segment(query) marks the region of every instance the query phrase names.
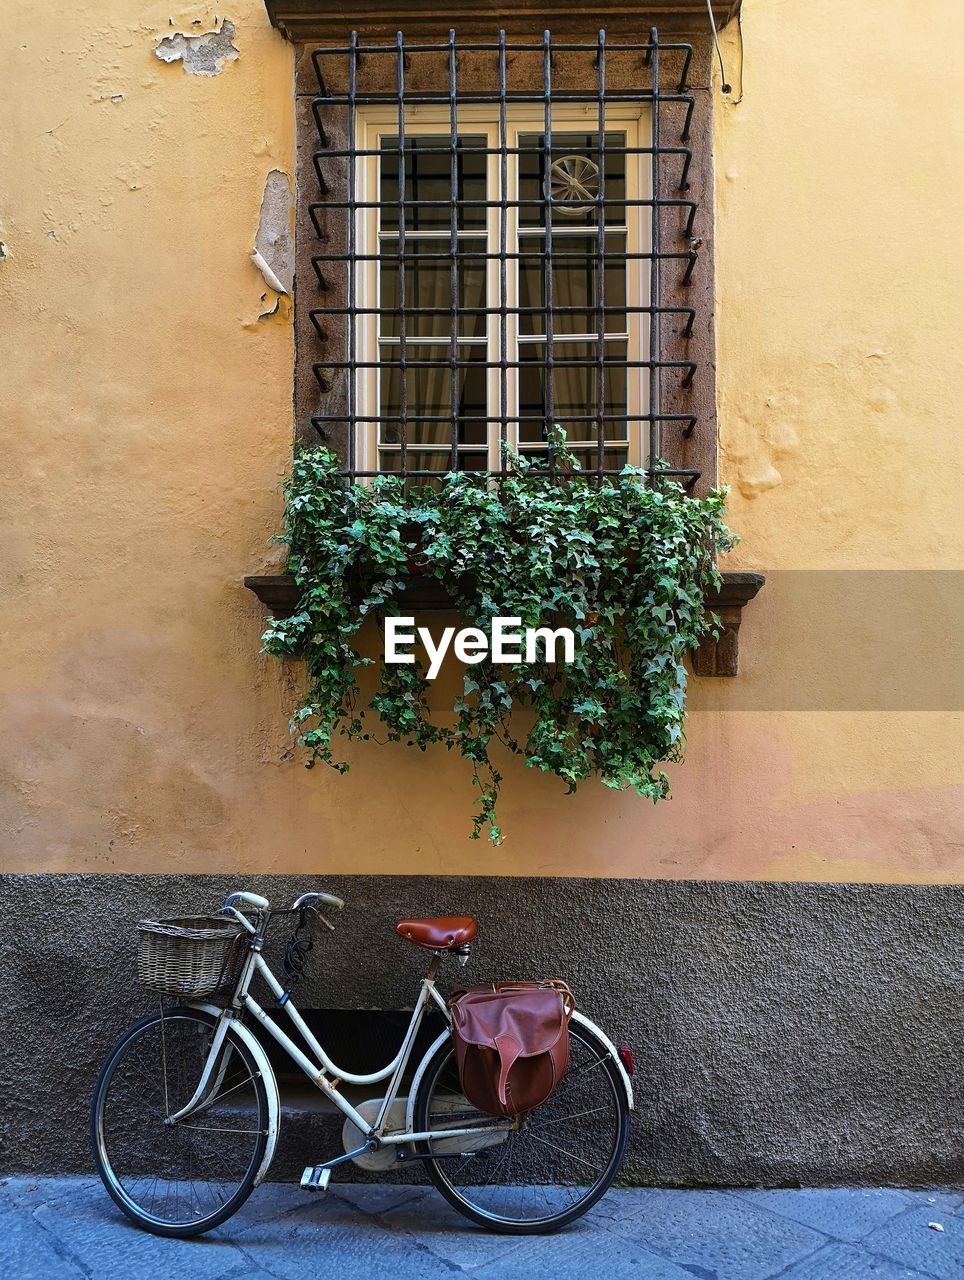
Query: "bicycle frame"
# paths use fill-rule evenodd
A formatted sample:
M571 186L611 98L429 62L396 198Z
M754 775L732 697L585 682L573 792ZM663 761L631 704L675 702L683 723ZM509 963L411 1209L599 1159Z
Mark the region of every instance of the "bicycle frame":
M303 1072L365 1136L364 1146L328 1162L329 1167L379 1147L490 1133L508 1133L519 1126L515 1119L441 1130L413 1131L406 1124L404 1133L384 1133L384 1129L410 1059L417 1034L428 1009L434 1004L450 1025L448 1009L434 982L442 958L435 953L427 975L421 979L419 992L404 1039L394 1059L378 1071L361 1075L341 1069L331 1060L260 953L268 920L263 920L256 930L240 913L236 913L254 936L231 1005L222 1011L197 1088L187 1104L164 1121L171 1125L202 1108L230 1025L244 1010L252 1015ZM358 1085L374 1084L385 1080L389 1082L374 1123L370 1123L338 1091L342 1082ZM261 978L283 1008L313 1057L308 1055L267 1013L248 990L256 974Z

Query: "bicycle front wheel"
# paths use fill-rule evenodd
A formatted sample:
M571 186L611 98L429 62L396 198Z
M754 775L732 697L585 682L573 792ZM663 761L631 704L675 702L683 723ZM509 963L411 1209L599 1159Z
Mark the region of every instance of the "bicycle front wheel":
M595 1204L615 1179L624 1156L629 1133L629 1107L625 1089L608 1047L585 1026L570 1023L570 1063L566 1075L546 1103L519 1120L500 1122L474 1109L462 1093L452 1039L443 1042L426 1068L414 1107L415 1132L505 1123L504 1130L462 1138L440 1139L423 1144L420 1154L436 1156L424 1161L431 1180L444 1197L465 1216L493 1231L518 1234L539 1234L555 1231L577 1219Z
M114 1202L139 1225L160 1236L185 1237L199 1234L228 1219L250 1195L266 1150L269 1120L268 1096L259 1066L244 1040L230 1027L201 1100L189 1114L173 1124L164 1122L191 1100L201 1079L219 1019L205 1011L188 1008L176 1008L150 1013L125 1031L105 1062L97 1082L92 1108L92 1147L98 1171Z

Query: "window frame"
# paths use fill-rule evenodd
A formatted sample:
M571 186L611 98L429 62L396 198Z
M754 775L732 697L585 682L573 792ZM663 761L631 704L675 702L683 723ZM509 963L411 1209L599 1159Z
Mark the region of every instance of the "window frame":
M544 224L520 227L520 210L510 206L518 197L519 155L512 154L521 134L544 132L545 114L541 104L510 104L506 111L504 145L497 103L459 104L458 132L487 137L486 175L487 207L484 228L458 230L459 238L486 240L486 307L505 306L507 361L520 361L519 346L547 341L544 336L519 334L519 260L507 261L505 298L501 297L499 254L501 227L501 145L507 148L506 252L519 252L520 240L545 236ZM375 258L387 233L381 230L379 208L360 207L355 210L355 289L359 307L356 339L359 363L375 366L383 345L394 340L381 335L380 263ZM519 444L519 370L509 367L505 377L506 404L502 406L501 314L486 314L485 338L459 340L459 346L485 346L487 471L497 473L502 467L499 422L506 417L509 444L523 453L538 452L545 447L536 442ZM356 199L362 205L379 203L379 152L383 137L398 137L399 121L396 105L361 106L356 110L354 147L361 153L355 160ZM381 452L396 450L379 442L381 367L360 367L355 372L357 470L380 473ZM649 343L650 313L636 309L650 305L650 274L646 261L630 257L626 262L626 331L608 334L602 317L604 341L626 341L627 360L643 360ZM626 447L629 465L645 466L649 429L645 416L652 402L648 367L626 367L626 440L604 440L605 447ZM625 148L652 148L652 111L650 102L619 100L605 103L604 128L625 133ZM445 106L406 105L404 124L406 135L449 137L452 126ZM552 134L598 131L598 109L592 105L560 102L552 105ZM627 254L652 252L651 222L644 205L628 205L625 225L605 229L625 233ZM652 199L652 158L646 153L626 154L626 200ZM569 228L553 220L552 238L596 234L595 225ZM598 334L554 334L552 343L596 342ZM482 446L464 445L458 451L479 453ZM447 345L450 336L441 334L432 345ZM428 339L407 337L407 342L428 345ZM436 239L449 236L447 228L434 232ZM433 234L406 230L406 237Z

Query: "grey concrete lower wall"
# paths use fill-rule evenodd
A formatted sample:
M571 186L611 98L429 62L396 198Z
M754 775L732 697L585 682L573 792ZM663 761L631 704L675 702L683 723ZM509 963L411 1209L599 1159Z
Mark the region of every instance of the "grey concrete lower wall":
M405 915L475 912L481 929L468 969L449 971L453 982L500 976L562 976L570 981L584 1010L635 1054L637 1107L625 1173L631 1181L656 1184L767 1185L843 1183L943 1184L964 1182L964 980L964 888L594 880L398 877L222 877L37 875L0 877L4 908L1 947L4 974L0 1034L0 1166L5 1171L76 1171L88 1169L87 1108L98 1066L122 1027L153 1002L134 982L134 921L142 916L216 908L231 888L249 887L280 903L309 888L327 888L348 900L335 934L320 933L312 957L313 971L295 996L305 1007L395 1009L410 1005L425 956L395 937L392 925ZM278 1177L324 1153L299 1140L297 1118L288 1125Z

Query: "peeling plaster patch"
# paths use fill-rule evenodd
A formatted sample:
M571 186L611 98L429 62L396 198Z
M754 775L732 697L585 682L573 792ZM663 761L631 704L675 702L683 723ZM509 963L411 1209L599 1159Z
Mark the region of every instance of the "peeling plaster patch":
M240 54L232 42L236 32L234 24L225 17L214 31L188 35L179 32L159 39L154 52L158 59L170 63L181 60L185 73L209 77L219 74L226 62L236 60Z
M257 232L251 258L268 287L277 295L272 306L261 313L258 320L265 319L277 313L280 307L280 297L289 295L293 285L292 193L288 174L273 168L266 177Z
M269 265L258 251L254 250L251 255L251 260L261 273L263 278L270 288L280 295L287 295L288 291L271 269Z
M292 211L292 193L288 175L278 169L272 169L266 177L252 259L270 288L279 293L290 294L293 278Z

